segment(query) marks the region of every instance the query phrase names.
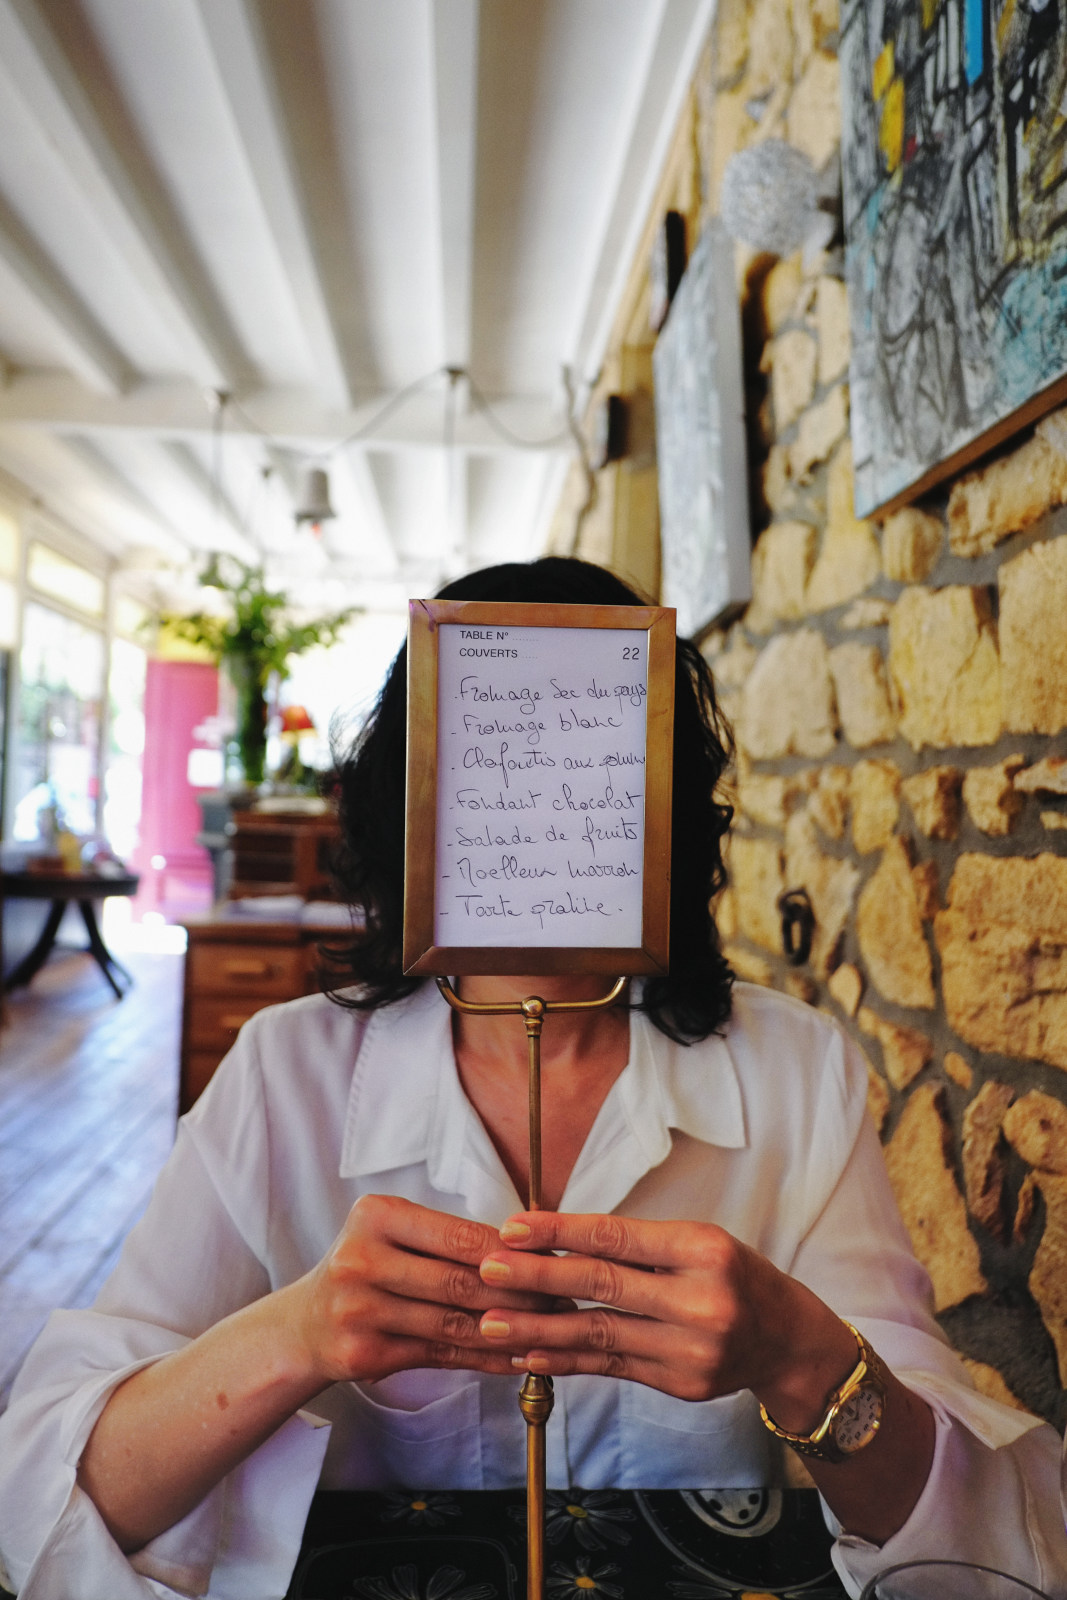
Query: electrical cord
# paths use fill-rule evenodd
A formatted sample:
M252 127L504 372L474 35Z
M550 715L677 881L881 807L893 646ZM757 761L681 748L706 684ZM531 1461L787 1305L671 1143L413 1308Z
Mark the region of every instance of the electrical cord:
M454 400L456 385L461 379L467 382L473 404L496 434L514 447L539 451L564 443L576 437L573 419L569 417L567 427L554 435L541 439L525 438L513 431L494 411L487 398L466 368L440 366L413 381L391 396L357 429L323 451L307 457L309 464L320 465L350 445L368 437L411 398L428 387L433 381L443 376L449 380L448 400L450 409L446 412L446 444L451 445L454 438ZM228 395L224 404L242 417L251 430L273 446L282 448L282 441L254 419L240 401Z

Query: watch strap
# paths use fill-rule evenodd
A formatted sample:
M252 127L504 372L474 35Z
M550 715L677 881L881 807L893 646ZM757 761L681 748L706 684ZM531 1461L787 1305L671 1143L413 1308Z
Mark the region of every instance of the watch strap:
M880 1359L863 1336L851 1323L841 1319L856 1341L858 1356L857 1364L841 1384L830 1394L822 1417L814 1430L807 1434L797 1434L780 1427L771 1417L762 1402L759 1407L761 1420L770 1431L798 1452L811 1458L837 1463L848 1459L847 1454L838 1447L831 1430L835 1419L843 1403L861 1387L867 1384L879 1391L884 1399L886 1373Z

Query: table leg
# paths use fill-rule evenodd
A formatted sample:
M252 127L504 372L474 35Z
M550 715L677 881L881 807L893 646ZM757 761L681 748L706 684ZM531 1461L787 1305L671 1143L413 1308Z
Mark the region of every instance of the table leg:
M101 937L95 914L93 900L80 900L79 905L88 936L89 949L115 994L120 1000L133 982L132 976L109 952ZM125 981L121 985L115 975L116 973Z
M52 949L67 903L66 897L53 899L43 931L31 951L16 965L3 984L4 991L27 985L45 962Z

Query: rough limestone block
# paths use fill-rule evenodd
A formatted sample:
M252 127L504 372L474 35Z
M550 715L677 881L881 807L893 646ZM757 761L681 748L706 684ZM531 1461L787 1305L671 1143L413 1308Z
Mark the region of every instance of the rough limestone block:
M915 864L912 869L912 877L922 922L932 921L939 908L939 874L937 862L932 859Z
M713 914L716 927L722 939L729 940L737 936L738 929L736 897L732 888L726 887L719 894L713 903Z
M808 1005L815 1005L818 997L818 985L814 980L805 974L797 972L791 972L786 975L784 988L786 993Z
M838 383L822 400L806 409L801 416L796 438L789 450L790 476L794 482L802 484L810 483L813 466L826 460L848 427L848 399L846 386Z
M715 656L711 664L717 686L728 688L741 688L758 659L758 650L747 641L739 630L734 630L729 645Z
M821 635L809 629L779 634L764 648L743 686L736 733L742 749L754 759L777 759L793 754L817 759L829 753L836 740L837 716L826 645Z
M1017 1245L1024 1243L1030 1228L1036 1206L1037 1185L1036 1180L1037 1174L1032 1171L1027 1173L1020 1187L1012 1233L1012 1241Z
M866 760L855 763L851 773L851 789L852 835L855 848L861 855L884 848L894 833L899 814L900 774L891 762L883 760Z
M831 995L849 1017L855 1016L863 990L863 979L858 969L850 963L846 962L837 967L827 980L827 987Z
M931 1040L922 1031L891 1023L868 1007L862 1007L858 1015L858 1024L863 1032L876 1039L881 1044L886 1075L895 1089L904 1090L933 1058L934 1048Z
M1015 451L958 480L951 490L948 508L949 540L953 554L972 557L987 553L1012 534L1026 528L1050 508L1067 500L1067 457L1038 435Z
M916 587L905 589L894 607L889 623L889 670L901 709L900 730L916 750L923 747L978 746L992 743L1000 736L1003 720L1001 673L989 593L985 588L954 586L934 591Z
M786 321L793 315L804 283L800 252L789 257L779 259L764 280L762 288L762 308L768 332L772 335L777 334Z
M990 1080L986 1082L966 1108L963 1121L962 1162L966 1197L971 1216L999 1240L1004 1241L1008 1232L1005 1212L1005 1183L1006 1171L1001 1131L1005 1115L1015 1093L1010 1086Z
M849 916L859 874L852 862L827 855L819 848L812 818L804 811L791 816L786 828L785 886L789 889L804 888L809 895L816 921L810 961L811 967L818 977L825 979L836 964L838 947Z
M978 1247L967 1226L966 1207L951 1166L949 1125L944 1112L944 1090L926 1083L915 1090L905 1106L895 1132L885 1151L890 1179L917 1256L930 1274L934 1291L935 1311L943 1311L975 1294L983 1294L987 1287L980 1265Z
M772 515L780 516L796 507L798 497L791 476L789 447L783 444L774 444L770 450L762 472L763 497Z
M750 96L757 99L791 80L794 49L791 0L752 0L749 23L749 38L758 42L758 47L750 51L746 89Z
M886 576L895 581L911 584L923 582L933 570L940 555L944 540L944 526L940 518L909 506L891 515L884 524L882 539L882 561Z
M946 1075L961 1087L968 1090L973 1086L973 1071L970 1065L958 1052L948 1051L945 1056L943 1064Z
M1035 1255L1028 1282L1046 1328L1053 1341L1057 1354L1060 1384L1067 1387L1067 1177L1042 1174L1035 1179L1045 1201L1046 1213L1045 1227Z
M770 631L775 621L797 619L804 615L806 585L814 563L817 541L817 530L807 522L775 522L763 532L754 548L752 562L753 604L746 618L747 625L760 631Z
M748 24L749 18L749 7L745 0L721 0L716 13L713 64L717 84L729 84L743 69L747 59L749 40Z
M1016 791L1024 793L1036 793L1067 794L1067 757L1046 757L1019 773L1013 780L1013 785Z
M1032 1090L1015 1103L1004 1118L1004 1133L1009 1142L1031 1167L1067 1177L1067 1105L1042 1091Z
M801 329L790 329L778 336L765 352L765 359L770 361L771 389L775 421L779 434L791 426L810 403L814 395L817 347L812 337Z
M786 818L786 792L788 780L784 777L775 775L749 774L739 780L737 788L737 804L740 811L752 820L772 827L784 827Z
M965 1357L962 1362L967 1369L978 1392L1000 1403L1025 1412L1028 1408L1013 1394L1000 1372L989 1364Z
M708 176L708 196L711 209L717 213L724 171L731 156L746 145L756 126L748 110L750 96L746 85L742 84L739 88L719 92L714 99L712 118L713 125L710 143L710 168Z
M797 67L801 72L815 49L830 48L833 42L832 37L839 26L839 11L838 0L794 0L793 23L796 45L795 59Z
M888 1088L884 1080L867 1060L868 1086L866 1101L868 1111L877 1131L881 1134L890 1108L891 1098Z
M994 837L1008 835L1024 805L1023 798L1014 790L1013 777L1025 764L1025 756L1013 755L991 767L972 768L963 776L962 797L973 822L982 832Z
M1001 567L999 576L1000 596L1000 636L1004 702L1007 724L1011 731L1055 734L1067 724L1067 536L1035 545Z
M846 738L856 749L892 741L896 732L895 720L890 706L887 680L882 654L876 645L850 641L832 649L829 659L841 724Z
M817 280L815 297L814 316L818 342L817 380L823 386L833 383L847 372L850 356L850 328L847 292L844 281L824 275Z
M955 767L939 766L914 775L903 781L903 791L918 826L923 833L932 838L950 840L956 837L959 829L963 772Z
M872 523L855 517L851 444L847 440L835 453L827 472L827 523L819 555L808 586L806 601L809 611L816 612L842 604L861 594L880 574L880 557Z
M948 1022L959 1036L977 1049L1042 1060L1067 1069L1067 859L1045 853L1033 859L965 854L958 859L948 893L948 908L935 917L935 936L941 957L942 991Z
M729 944L724 947L724 954L732 970L739 980L769 987L773 984L773 970L770 963L763 958L737 945Z
M817 169L822 168L837 148L841 124L840 75L836 57L815 52L810 59L800 81L795 88L787 113L788 141L808 155ZM760 37L753 29L753 37Z
M805 802L818 781L818 772L812 771L786 776L745 772L738 777L737 804L741 812L753 821L772 827L783 828L789 816Z
M777 954L782 952L781 919L777 903L784 887L782 876L782 855L779 847L771 841L734 837L730 845L730 874L735 896L738 926L741 933L752 941Z
M902 1006L932 1009L935 1004L931 956L923 932L920 909L905 841L894 837L885 848L879 866L860 894L856 918L857 935L869 978L884 997Z
M827 837L838 841L843 837L847 820L850 784L850 773L848 768L843 766L829 766L821 769L818 775L817 786L812 794L809 806L809 813L816 824Z
M884 626L889 620L891 608L890 602L874 598L862 598L855 601L839 619L838 626L842 629L849 630Z

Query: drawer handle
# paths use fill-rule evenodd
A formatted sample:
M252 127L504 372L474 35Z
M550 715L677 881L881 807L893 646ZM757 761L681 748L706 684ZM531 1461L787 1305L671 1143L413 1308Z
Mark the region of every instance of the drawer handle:
M271 971L270 964L262 959L242 959L236 958L224 962L224 971L227 975L236 976L269 976Z
M249 1019L254 1013L240 1013L238 1014L226 1014L220 1017L220 1026L225 1029L229 1030L238 1031Z

